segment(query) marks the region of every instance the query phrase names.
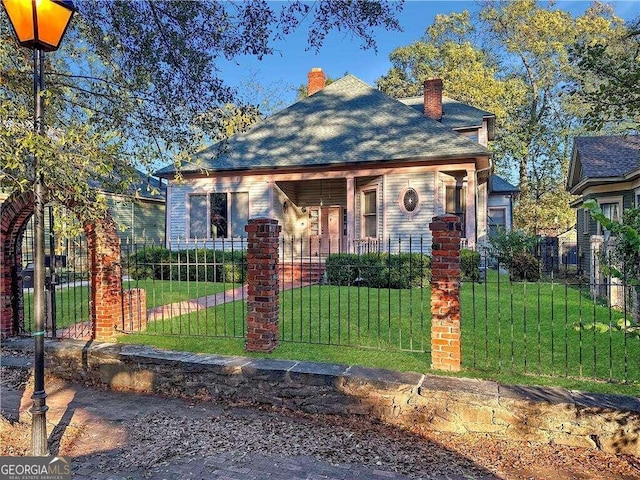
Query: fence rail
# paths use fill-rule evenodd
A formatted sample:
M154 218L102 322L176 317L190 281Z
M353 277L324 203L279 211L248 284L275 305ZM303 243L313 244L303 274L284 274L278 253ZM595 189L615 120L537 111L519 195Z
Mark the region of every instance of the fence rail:
M463 367L477 371L584 378L615 382L640 382L640 329L638 317L639 288L607 275L609 259L599 251L582 251L574 244L541 241L532 252L535 262L531 279L515 265L510 270L486 251L462 252L461 314ZM279 337L281 343L312 344L424 353L424 366L430 365L430 244L420 236L392 240L359 242L349 245L327 243L324 249L312 248L308 239L281 239L279 272ZM184 240L165 246L126 243L122 245L123 290L144 289L147 308L125 314L125 301L119 330L140 335L244 339L247 313L247 243L245 239L219 240L213 249L211 242ZM65 267L60 259L55 270L61 277L53 296L57 324L47 326L51 335L80 338L87 334L90 293L85 244L70 240L65 247ZM24 289L24 320L19 332L29 334L32 324L31 290ZM477 271L468 271L468 256L476 263ZM582 260L589 254L590 263L586 269Z

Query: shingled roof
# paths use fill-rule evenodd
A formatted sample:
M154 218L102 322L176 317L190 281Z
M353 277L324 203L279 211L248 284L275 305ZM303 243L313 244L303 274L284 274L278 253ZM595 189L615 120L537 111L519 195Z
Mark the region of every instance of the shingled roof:
M489 179L489 189L490 193L503 194L512 194L519 193L520 189L509 182L503 178L495 174L492 174Z
M490 151L476 142L465 137L368 85L353 75L347 75L307 98L303 99L252 127L246 132L234 135L225 144L226 149L221 153L221 144L215 144L198 153L193 164L183 166L182 172L186 174L207 171L231 171L358 164L385 161L415 160L420 161L489 157ZM174 165L170 165L155 173L159 176L171 176L175 171Z
M447 97L442 96L442 116L441 123L453 129L461 129L482 127L484 118L495 118L495 115L491 113ZM424 108L424 96L416 96L398 99L399 101L423 114Z
M581 192L580 186L589 183L599 182L604 183L624 180L631 176L640 175L640 136L632 135L628 136L609 136L575 137L568 181L568 189L575 193Z

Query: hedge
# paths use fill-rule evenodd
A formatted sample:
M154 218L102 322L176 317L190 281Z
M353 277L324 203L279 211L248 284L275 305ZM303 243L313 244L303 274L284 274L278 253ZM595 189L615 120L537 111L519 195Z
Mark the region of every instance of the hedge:
M370 253L361 255L355 254L332 254L326 257L325 266L328 283L334 285L361 285L376 288L385 288L402 289L419 287L428 285L431 277L431 258L425 254L415 253L389 254L385 253Z
M479 269L481 257L479 252L467 249L462 249L460 253L460 264L462 280L476 282L480 280L480 269Z
M245 283L247 278L247 263L245 251L228 251L201 249L197 249L173 251L162 247L146 247L129 256L127 272L130 277L136 280L143 279L186 281L207 281L241 283Z

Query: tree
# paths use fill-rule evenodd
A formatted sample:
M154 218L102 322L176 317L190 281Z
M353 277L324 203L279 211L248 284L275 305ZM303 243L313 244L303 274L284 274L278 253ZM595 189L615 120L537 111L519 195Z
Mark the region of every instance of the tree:
M571 92L586 107L585 124L590 130L600 131L606 128L616 128L622 131L640 130L640 56L640 16L624 30L617 31L612 35L595 40L583 38L578 41L571 51L570 59L579 72Z
M552 7L544 8L534 0L486 1L475 19L467 12L438 16L421 41L395 50L390 56L394 68L377 82L380 88L394 95L416 95L422 92L421 84L426 77L438 76L444 80L445 94L497 114L496 139L492 145L496 170L509 177L516 172L519 181L521 203L515 210L516 225L532 233L556 234L568 229L574 222L564 190L572 137L580 131L580 108L564 93L563 86L573 82L577 74L569 58L569 50L577 38L601 38L621 29L622 21L613 16L610 8L596 3L582 15L574 19L568 12ZM532 206L538 210L532 215Z
M429 78L443 78L445 94L459 100L495 113L500 124L505 122L511 109L523 102L524 86L517 78L511 77L500 78L499 65L494 62L491 54L474 44L475 34L470 13L465 11L448 15L437 15L433 24L428 27L422 39L407 46L397 48L389 55L393 67L376 81L376 85L387 94L396 98L422 95L424 81Z
M73 204L88 215L95 214L88 180L93 180L114 191L126 190L133 167L152 168L172 161L179 165L205 144L229 133L230 122L239 128L255 118L255 106L239 102L236 93L220 78L217 62L251 54L259 58L273 53L273 41L284 37L308 21L310 48L319 49L325 37L333 30L344 29L361 40L363 48L375 48L374 28L400 29L394 14L402 5L384 0L343 2L323 0L310 4L300 1L278 4L262 2L172 1L142 1L82 1L60 52L47 56L45 111L48 134L40 139L33 134L31 115L27 106L31 104L31 60L27 50L17 47L5 15L0 21L0 118L3 128L0 138L0 183L14 189L28 189L34 179L29 153L36 152L46 174L46 185L51 199Z

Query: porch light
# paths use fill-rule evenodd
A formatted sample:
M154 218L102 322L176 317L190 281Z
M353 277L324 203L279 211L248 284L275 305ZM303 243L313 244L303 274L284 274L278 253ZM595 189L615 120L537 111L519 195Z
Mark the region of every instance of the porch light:
M19 44L24 47L49 52L57 50L65 33L73 15L76 10L72 1L66 0L2 0L4 8L8 16L17 38Z

